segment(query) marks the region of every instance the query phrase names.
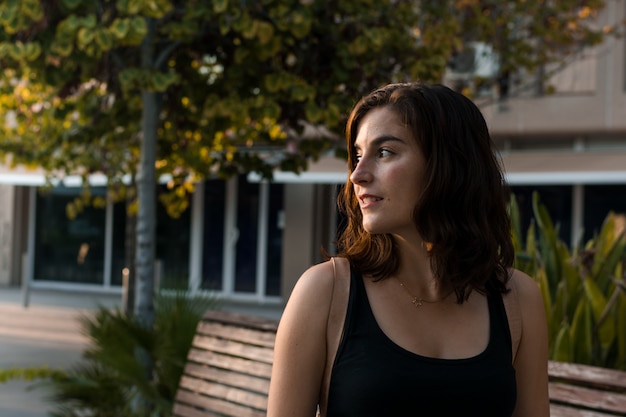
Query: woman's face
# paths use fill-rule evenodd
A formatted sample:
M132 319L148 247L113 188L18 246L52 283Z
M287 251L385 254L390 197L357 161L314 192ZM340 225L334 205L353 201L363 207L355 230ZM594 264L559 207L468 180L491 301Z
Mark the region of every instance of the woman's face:
M422 193L426 161L410 129L401 121L399 116L389 107L380 107L369 111L361 120L354 145L357 163L350 178L361 209L364 229L373 234L388 233L398 235L415 235L416 229L413 219L413 212Z

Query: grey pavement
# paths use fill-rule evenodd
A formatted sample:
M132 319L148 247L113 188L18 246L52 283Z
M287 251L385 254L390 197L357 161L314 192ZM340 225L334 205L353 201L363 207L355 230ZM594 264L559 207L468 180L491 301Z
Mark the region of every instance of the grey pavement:
M113 307L121 304L121 296L108 294L39 290L30 290L28 306L24 308L21 289L10 287L0 287L0 369L46 366L65 369L80 361L82 351L87 341L80 328L78 318L99 306ZM53 409L53 404L45 399L49 392L37 382L11 381L6 383L0 383L0 417L49 417L48 412Z

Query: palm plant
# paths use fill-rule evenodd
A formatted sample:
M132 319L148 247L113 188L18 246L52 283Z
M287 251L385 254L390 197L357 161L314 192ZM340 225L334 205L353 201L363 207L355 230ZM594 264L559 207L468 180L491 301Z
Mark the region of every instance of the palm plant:
M616 227L617 216L613 213L608 214L599 233L583 245L570 249L558 237L558 231L554 226L547 210L539 201L538 193L533 193L533 208L534 218L524 237L521 230L518 207L513 197L510 208L513 225L513 235L516 251L516 267L532 276L540 285L547 316L551 359L560 361L582 363L618 369L626 369L626 275L624 269L626 262L626 233Z
M91 340L83 354L84 360L69 370L64 377L52 379L49 383L52 389L51 401L55 404L54 417L137 417L141 416L164 417L171 415L171 408L187 355L199 321L206 310L216 303L211 297L190 296L186 291L176 290L166 293L161 292L155 299L155 314L154 325L147 329L137 320L121 309L100 308L92 315L82 317L83 329ZM152 373L148 376L138 357L151 359Z

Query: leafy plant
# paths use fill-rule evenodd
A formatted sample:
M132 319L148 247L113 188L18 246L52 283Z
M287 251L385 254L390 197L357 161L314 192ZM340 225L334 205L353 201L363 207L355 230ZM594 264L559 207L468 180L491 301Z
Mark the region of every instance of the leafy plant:
M551 359L568 362L582 363L618 369L626 369L626 275L624 269L626 262L626 232L617 230L615 213L608 214L599 233L582 246L571 249L560 239L547 210L539 201L538 193L533 193L533 209L534 217L524 237L521 232L518 207L513 197L511 205L511 215L513 222L513 234L516 250L516 267L532 276L540 285L547 316Z
M111 310L100 306L94 313L81 317L82 328L91 341L83 353L83 360L66 371L44 368L12 369L0 372L0 383L9 379L46 380L43 384L51 388L52 393L49 399L54 405L53 417L166 417L171 415L172 404L197 325L206 310L215 307L216 301L211 297L190 295L186 290L160 291L155 300L155 314L153 326L148 329L136 318L119 308ZM147 374L140 358L148 358L151 362L152 374Z

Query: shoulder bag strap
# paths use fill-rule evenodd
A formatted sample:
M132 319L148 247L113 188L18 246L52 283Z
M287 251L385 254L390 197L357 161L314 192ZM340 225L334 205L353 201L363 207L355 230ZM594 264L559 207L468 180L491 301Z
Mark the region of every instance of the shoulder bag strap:
M512 362L515 362L516 357L522 334L522 320L519 303L519 299L515 281L513 277L507 282L510 290L507 294L503 294L503 299L507 315L511 337L512 345Z
M344 326L349 296L350 284L350 267L347 259L338 257L332 257L331 261L333 265L334 278L333 283L333 289L328 318L326 342L327 350L326 361L320 396L320 411L318 415L325 417L327 412L327 404L330 380L333 366L336 355L343 333Z

